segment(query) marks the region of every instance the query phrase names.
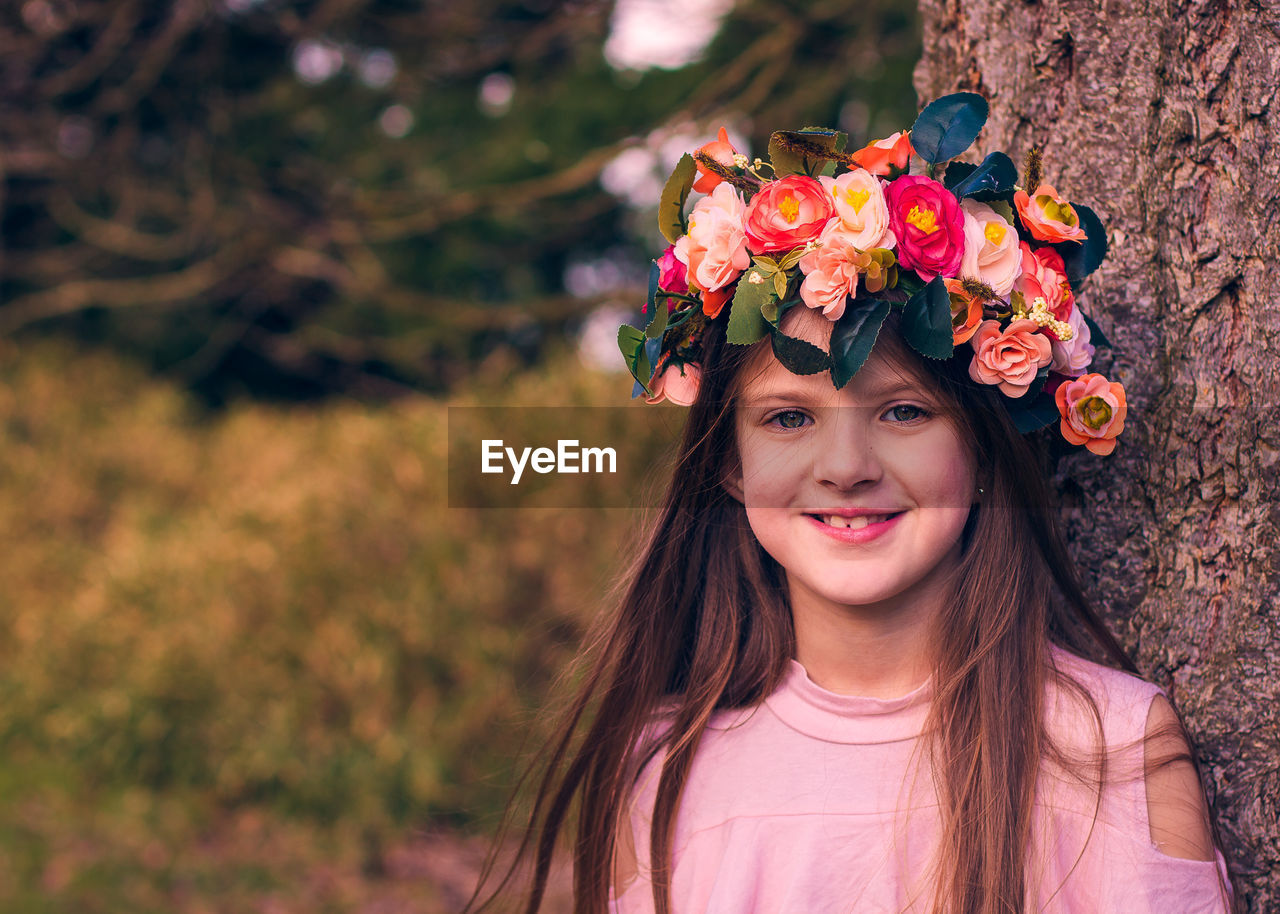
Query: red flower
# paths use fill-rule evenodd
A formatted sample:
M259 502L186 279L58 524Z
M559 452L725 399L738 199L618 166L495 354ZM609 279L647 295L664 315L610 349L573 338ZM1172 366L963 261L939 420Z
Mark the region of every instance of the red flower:
M718 134L718 139L702 145L697 151L708 155L716 161L727 167L734 167L734 157L737 153L734 147L729 143L726 128L720 127ZM708 170L703 164L697 163L698 176L692 186L693 190L700 193L709 193L724 180L721 177Z
M745 229L749 249L756 254L790 250L818 237L828 221L834 214L834 208L830 197L816 179L797 174L764 184L754 195L746 208Z
M938 275L954 277L959 271L964 251L965 240L963 212L954 195L940 183L924 176L901 176L888 184L886 194L891 230L897 240L897 258L902 267L913 270L927 283Z
M887 175L892 167L906 169L913 150L909 137L909 132L903 131L894 134L887 138L876 141L852 154L854 162L874 175Z

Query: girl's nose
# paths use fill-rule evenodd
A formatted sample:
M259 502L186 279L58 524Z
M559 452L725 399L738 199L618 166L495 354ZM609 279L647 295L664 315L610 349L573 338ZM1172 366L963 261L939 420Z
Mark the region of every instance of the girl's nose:
M869 407L830 407L819 420L822 424L820 434L813 436L811 454L813 478L821 484L843 491L851 490L863 482L874 482L882 476L882 467L875 451Z

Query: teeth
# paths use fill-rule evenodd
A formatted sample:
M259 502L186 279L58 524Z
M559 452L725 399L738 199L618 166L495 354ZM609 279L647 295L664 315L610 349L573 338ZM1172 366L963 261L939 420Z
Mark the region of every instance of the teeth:
M878 523L887 520L890 515L866 515L852 518L833 515L823 515L821 519L829 526L853 529L861 529L873 523Z

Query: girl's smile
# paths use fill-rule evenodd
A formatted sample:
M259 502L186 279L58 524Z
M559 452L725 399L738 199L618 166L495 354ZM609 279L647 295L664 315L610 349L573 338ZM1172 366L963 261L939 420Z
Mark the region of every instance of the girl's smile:
M958 564L964 527L976 497L976 472L972 456L954 425L944 416L938 396L896 365L879 346L847 386L837 392L826 373L797 377L769 354L761 371L749 372L740 392L737 420L739 471L726 485L744 505L750 526L764 549L785 569L794 615L833 609L845 614L852 606L881 618L896 615L921 620L943 600L945 579ZM799 320L797 329L818 346L825 322Z
M902 516L901 510L896 512L844 513L821 513L808 515L824 533L841 542L852 543L867 543L890 530L898 518Z

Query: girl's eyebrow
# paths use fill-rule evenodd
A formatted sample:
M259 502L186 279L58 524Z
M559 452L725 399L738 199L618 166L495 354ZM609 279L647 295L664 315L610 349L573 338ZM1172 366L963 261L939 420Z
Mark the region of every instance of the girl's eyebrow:
M743 401L746 406L758 408L773 403L791 403L799 401L806 402L814 397L812 393L798 388L785 388ZM865 393L873 397L883 397L905 392L918 393L918 385L896 378L890 378L881 383L871 385Z

